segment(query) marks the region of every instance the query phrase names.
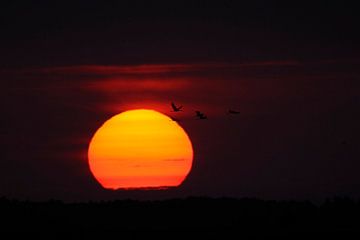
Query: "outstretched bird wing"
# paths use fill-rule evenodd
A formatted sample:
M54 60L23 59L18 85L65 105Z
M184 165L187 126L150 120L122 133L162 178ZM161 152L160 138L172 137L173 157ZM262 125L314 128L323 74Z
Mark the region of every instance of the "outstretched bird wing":
M233 110L230 109L229 112L231 114L239 114L241 112Z
M177 107L173 101L171 104L173 111L178 112L176 111L181 111L181 110L183 106L181 106Z

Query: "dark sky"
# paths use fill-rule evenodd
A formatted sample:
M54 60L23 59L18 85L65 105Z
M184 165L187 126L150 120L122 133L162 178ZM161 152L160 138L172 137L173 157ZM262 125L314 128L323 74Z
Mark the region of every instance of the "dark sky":
M345 2L306 3L302 1L292 1L286 5L267 1L217 1L205 1L186 4L182 1L153 2L117 1L73 1L69 4L62 1L2 1L0 8L0 99L2 113L0 123L0 196L25 199L99 200L131 197L141 199L198 196L256 197L270 199L320 199L337 195L360 197L360 139L360 54L358 23L360 19L355 7ZM110 191L102 189L90 173L87 163L87 146L94 132L105 120L122 111L134 108L150 108L171 115L169 104L171 100L184 105L184 112L177 116L192 140L195 154L192 172L180 188L164 191ZM209 116L208 121L196 121L193 116L194 110L201 110ZM242 113L233 117L226 114L229 108L238 110Z

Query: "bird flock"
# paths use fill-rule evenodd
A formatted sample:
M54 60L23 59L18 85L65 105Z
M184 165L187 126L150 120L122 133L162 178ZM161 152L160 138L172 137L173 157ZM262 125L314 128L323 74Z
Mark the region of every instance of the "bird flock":
M196 112L195 110L195 116L197 119L204 120L208 119L207 115L206 115L202 112L197 110ZM171 102L172 113L173 112L181 112L183 108L183 106L182 105L178 106L173 102ZM241 112L230 109L229 111L228 109L228 114L241 114L239 113ZM172 117L171 118L172 120L178 122L179 122L179 119Z

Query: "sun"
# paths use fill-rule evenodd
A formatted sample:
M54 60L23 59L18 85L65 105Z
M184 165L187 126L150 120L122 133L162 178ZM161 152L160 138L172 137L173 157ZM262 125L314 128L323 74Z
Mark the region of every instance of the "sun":
M104 188L111 189L165 188L179 186L184 180L191 170L193 158L193 149L190 139L184 130L177 122L173 121L167 116L157 111L145 109L137 109L123 112L107 120L95 133L89 145L88 152L89 167L92 173L97 180Z

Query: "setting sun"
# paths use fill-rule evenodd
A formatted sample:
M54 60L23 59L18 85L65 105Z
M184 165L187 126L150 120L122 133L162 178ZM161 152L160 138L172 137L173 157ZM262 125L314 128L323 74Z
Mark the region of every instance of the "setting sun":
M173 187L178 186L183 182L191 169L193 157L193 151L191 142L187 134L177 123L167 116L154 110L138 109L124 112L117 115L108 120L97 130L90 143L88 151L88 155L90 170L98 181L104 188L113 189L159 188Z

